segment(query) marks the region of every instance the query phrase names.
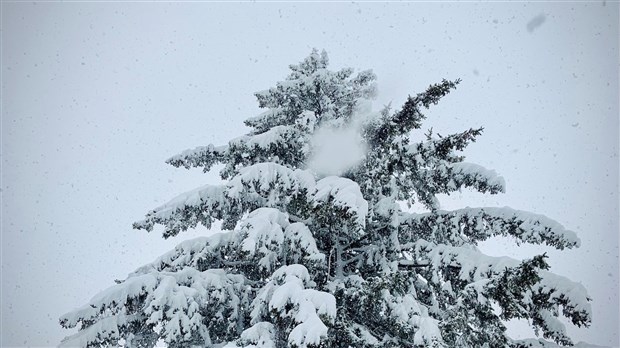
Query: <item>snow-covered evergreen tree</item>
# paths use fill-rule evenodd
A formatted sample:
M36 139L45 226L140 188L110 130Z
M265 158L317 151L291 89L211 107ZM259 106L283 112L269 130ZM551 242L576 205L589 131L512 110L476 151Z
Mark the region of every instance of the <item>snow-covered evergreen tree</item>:
M224 232L183 242L173 250L130 274L126 279L95 296L88 304L63 316L59 321L64 328L80 327L78 332L62 341L62 346L101 346L152 347L162 340L169 347L525 347L556 345L542 340L514 341L507 336L504 321L514 318L526 318L543 337L560 345L570 345L560 314L578 326L590 324L591 310L585 288L549 271L544 255L525 260L483 255L475 245L493 236L506 236L525 243L545 244L559 249L577 247L580 241L574 233L543 216L507 208L468 208L451 211L440 210L436 194L448 194L466 188L492 194L504 192L504 180L492 170L465 161L459 153L483 131L474 128L444 137L421 131L423 112L457 87L459 81L445 80L408 99L400 109L371 112L368 101L375 95L375 76L371 71L329 70L327 54L314 51L299 64L290 66L291 73L274 87L255 94L265 112L244 122L252 131L221 146L209 145L182 152L166 161L176 167L200 167L206 172L221 163L225 184L203 186L179 196L149 212L144 220L134 223L135 228L150 231L159 223L165 239L201 224L209 228L218 220ZM325 153L317 134L326 131L349 138L362 150L346 169L313 166ZM403 208L417 204L425 207L425 213L413 213Z

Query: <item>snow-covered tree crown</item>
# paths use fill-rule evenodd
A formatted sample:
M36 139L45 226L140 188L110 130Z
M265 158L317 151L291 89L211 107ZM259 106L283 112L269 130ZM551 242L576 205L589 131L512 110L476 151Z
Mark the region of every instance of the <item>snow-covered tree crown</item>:
M503 320L526 318L539 333L561 345L570 345L560 313L577 326L590 325L591 311L585 288L549 271L544 254L524 261L483 255L475 244L494 236L510 236L518 242L545 244L560 249L579 246L577 235L543 216L506 208L468 208L451 211L440 211L436 195L468 188L493 194L504 191L504 180L493 171L465 161L460 152L483 131L478 128L446 136L433 135L429 130L423 140L412 138L410 131L421 128L425 110L456 88L459 81L443 81L408 99L400 109L372 112L367 101L375 95L375 76L371 71L329 70L327 54L314 51L301 63L290 66L291 73L274 87L255 94L265 112L244 122L253 130L223 146L210 145L188 150L167 160L172 166L210 170L217 164L225 165L219 174L229 182L221 185L207 185L181 195L150 212L133 227L150 231L158 224L163 226L165 239L200 224L210 228L215 221L221 221L224 232L183 242L170 252L130 274L127 279L94 297L88 304L61 317L61 325L69 329L79 325L79 331L63 341L60 345L152 347L160 340L170 347L487 347L552 346L547 341L514 341L507 336ZM322 156L320 133L328 130L337 136L350 133L361 155L332 174L315 168L316 158ZM402 210L403 203L424 205L428 213L414 213Z

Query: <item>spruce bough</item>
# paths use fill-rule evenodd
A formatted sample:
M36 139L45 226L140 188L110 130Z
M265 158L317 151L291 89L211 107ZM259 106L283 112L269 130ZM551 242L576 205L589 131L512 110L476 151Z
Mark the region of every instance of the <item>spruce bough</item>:
M428 132L422 137L412 134L423 126L424 111L455 89L460 81L445 80L408 99L400 109L372 112L368 101L376 95L375 76L371 71L329 70L327 53L314 51L299 64L290 66L290 74L274 87L254 94L265 112L244 122L252 131L221 146L210 145L187 150L167 160L171 166L209 170L223 164L220 174L226 184L203 186L179 196L150 212L133 227L149 231L162 224L164 239L200 225L210 228L219 221L224 232L183 242L173 250L130 274L126 279L93 297L88 304L61 317L62 327L80 329L60 343L65 346L103 346L150 347L162 342L169 347L542 347L572 344L559 318L560 314L577 326L589 325L592 316L586 290L579 284L549 272L545 254L524 261L484 255L475 245L493 236L510 236L518 242L545 244L559 249L579 247L578 236L547 217L508 208L468 208L450 211L440 210L436 194L449 194L465 187L489 194L504 192L504 180L493 171L465 161L459 152L480 135L482 128L444 136ZM355 145L364 152L351 165L335 172L312 166L323 155L315 135L324 130L354 134ZM526 319L546 340L513 340L507 336L504 322L514 318ZM426 213L414 213L403 207L424 206Z

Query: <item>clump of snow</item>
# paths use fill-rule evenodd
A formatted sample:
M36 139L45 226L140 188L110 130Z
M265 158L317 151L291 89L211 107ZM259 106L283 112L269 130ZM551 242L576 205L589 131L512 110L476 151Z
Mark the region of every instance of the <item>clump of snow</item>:
M269 313L275 311L282 317L288 317L294 320L294 326L288 336L288 344L299 347L306 347L320 344L322 338L327 337L328 328L320 317L326 318L332 323L336 316L336 301L334 296L328 293L306 288L312 285L308 271L303 265L295 264L296 265L283 266L274 272L272 280L261 289L252 303L252 323L256 324L269 318Z
M433 342L441 342L442 338L441 333L439 327L439 321L428 316L416 316L415 324L418 328L414 336L414 344L417 345L432 346Z
M491 186L499 187L501 188L501 192L505 192L506 183L503 177L498 174L495 170L491 170L477 164L464 162L459 162L451 165L454 173L458 175L473 177L479 181L483 181L487 183Z
M316 184L316 191L314 197L315 202L324 202L331 201L336 206L344 209L357 216L357 219L360 226L364 226L366 217L368 212L368 203L363 197L358 184L352 180L336 176L331 176L319 180Z
M268 322L258 322L242 332L240 339L240 341L244 343L243 348L271 348L275 347L275 343L276 339L275 337L276 331L274 325ZM233 347L237 347L236 345Z
M377 345L381 342L376 338L375 338L369 330L363 326L353 322L351 326L348 330L351 336L356 338L361 341L366 342L370 345Z
M287 254L291 258L293 262L299 262L300 260L297 256L300 250L307 253L307 258L312 261L319 262L325 260L325 255L318 250L315 239L308 227L302 223L297 222L289 225L284 232L284 241L285 247L289 250Z
M308 167L320 175L339 175L357 164L363 159L367 149L358 130L354 128L339 128L323 127L315 132L312 141L313 153L308 163Z
M376 115L370 112L371 108L370 102L360 100L351 119L344 127L336 122L327 122L314 132L310 142L312 153L308 161L308 168L322 176L336 175L340 175L356 165L363 160L369 148L362 137L362 129L364 122Z
M124 303L128 299L137 297L153 290L157 286L158 280L156 276L152 274L145 274L130 278L123 283L115 285L96 295L90 300L88 304L65 315L60 319L66 327L75 327L82 319L94 317L114 303Z

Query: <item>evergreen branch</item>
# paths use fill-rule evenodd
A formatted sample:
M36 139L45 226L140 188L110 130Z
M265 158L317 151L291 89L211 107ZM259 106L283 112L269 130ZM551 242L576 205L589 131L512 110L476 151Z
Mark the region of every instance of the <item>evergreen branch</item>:
M406 149L408 155L414 156L419 155L425 162L438 159L443 160L453 161L455 157L454 158L453 151L461 151L472 142L475 142L477 136L479 136L485 129L481 127L476 129L472 128L460 133L457 133L446 136L441 136L437 139L428 139L425 141L410 145Z
M166 163L178 168L183 166L187 169L194 167L204 167L203 170L206 173L211 169L213 165L224 162L226 158L226 154L229 146L217 146L211 145L198 147L194 149L186 150L179 154L171 157L166 160Z
M449 94L452 89L456 89L457 85L462 81L458 79L451 81L443 79L441 83L437 84L430 85L425 92L419 94L414 98L416 104L422 104L425 108L429 108L431 104L436 105L443 96Z
M409 96L407 100L399 111L391 115L385 111L378 124L372 122L365 130L366 136L372 146L377 147L390 143L396 136L405 135L410 131L421 127L421 121L425 118L420 109L422 106L428 109L431 104L437 104L442 97L446 95L460 83L460 80L450 81L444 79L441 83L429 86L425 92L418 94L414 97Z
M430 239L443 243L458 245L464 244L461 234L467 237L468 243L476 243L494 236L512 236L519 242L538 244L544 243L559 249L578 247L580 242L574 232L567 230L559 223L542 215L534 214L505 207L503 208L486 207L484 208L468 208L451 211L437 211L433 213L419 214L401 213L400 239L405 242L415 240L419 238Z

